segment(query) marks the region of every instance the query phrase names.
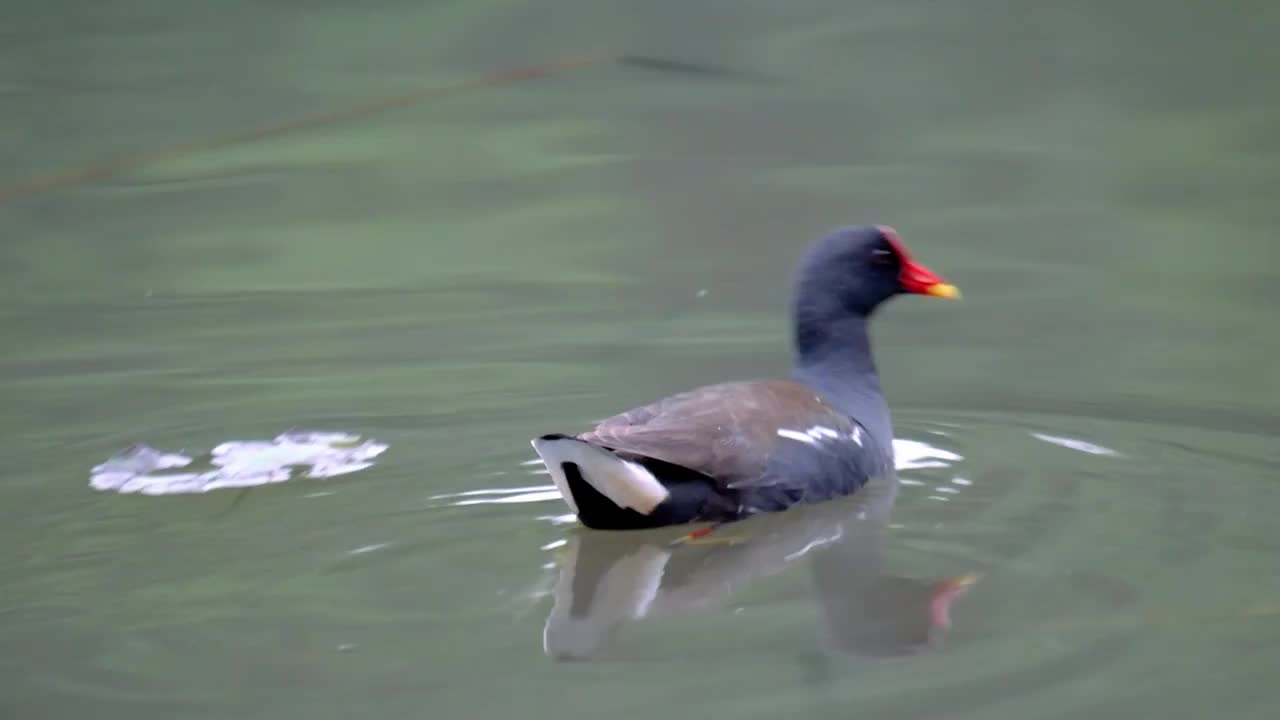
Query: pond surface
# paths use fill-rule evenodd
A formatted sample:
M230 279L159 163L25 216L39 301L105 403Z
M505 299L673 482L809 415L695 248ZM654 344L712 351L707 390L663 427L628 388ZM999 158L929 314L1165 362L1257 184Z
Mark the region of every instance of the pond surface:
M8 718L831 718L1274 717L1280 661L1280 322L1280 205L1280 49L1273 41L1280 5L1167 2L1156 12L1113 2L496 2L240 3L17 3L0 26L0 181L13 182L109 156L214 136L598 47L750 70L744 77L695 76L604 66L464 93L354 122L190 156L0 204L0 541L0 716ZM903 297L878 316L874 340L900 443L900 481L825 507L754 520L711 542L680 542L671 532L616 537L577 530L539 472L527 441L702 383L787 372L789 275L805 245L830 227L858 221L894 224L918 257L965 291L959 304ZM345 474L167 497L93 489L91 469L134 444L195 457L229 441L268 441L290 430L351 433L389 446L369 467Z

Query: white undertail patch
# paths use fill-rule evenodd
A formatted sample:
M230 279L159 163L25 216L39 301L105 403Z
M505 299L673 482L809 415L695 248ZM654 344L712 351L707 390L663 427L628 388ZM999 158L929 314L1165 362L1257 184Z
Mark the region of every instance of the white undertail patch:
M577 439L565 438L547 440L539 438L531 443L545 464L553 480L568 505L577 513L578 509L570 491L562 464L569 462L575 463L585 481L619 507L628 508L647 515L669 496L669 492L654 475L640 464L622 459L603 449Z
M535 440L531 442L545 467L546 472L550 475L559 494L575 515L578 513L578 508L569 488L568 482L563 469L559 462L554 462L550 454L544 451L545 441Z

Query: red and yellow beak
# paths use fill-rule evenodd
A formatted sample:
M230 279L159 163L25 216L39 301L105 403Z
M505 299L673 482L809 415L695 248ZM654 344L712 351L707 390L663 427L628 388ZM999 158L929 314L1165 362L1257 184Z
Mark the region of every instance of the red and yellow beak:
M959 299L961 294L958 288L951 284L929 269L913 261L908 260L903 262L900 276L900 284L906 292L927 295L947 299Z
M945 281L941 276L914 260L895 230L887 226L878 226L882 234L898 254L901 265L899 283L905 292L947 299L959 299L962 295L957 287Z

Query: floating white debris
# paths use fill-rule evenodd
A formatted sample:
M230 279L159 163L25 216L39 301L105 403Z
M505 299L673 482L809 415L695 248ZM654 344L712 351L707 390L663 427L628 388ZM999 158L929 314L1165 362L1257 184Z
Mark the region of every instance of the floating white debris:
M156 470L184 467L192 462L192 458L181 454L167 454L143 445L136 445L129 448L105 462L92 468L95 474L110 475L117 474L131 476Z
M955 477L950 481L954 484L964 486L968 486L972 485L972 481L962 477Z
M567 545L567 539L560 539L549 542L540 547L541 549L547 551L559 548Z
M248 487L288 481L294 470L305 470L306 477L319 479L338 476L369 468L389 446L372 440L361 441L360 436L346 433L320 432L287 432L270 441L237 441L222 443L213 448L207 456L208 469L201 472L159 473L155 471L188 467L195 458L180 454L167 454L144 445L136 445L92 469L90 485L93 489L127 494L164 495L202 493L218 489Z
M1042 441L1062 447L1094 455L1109 456L1119 456L1118 452L1114 450L1082 440L1033 432L1032 436Z

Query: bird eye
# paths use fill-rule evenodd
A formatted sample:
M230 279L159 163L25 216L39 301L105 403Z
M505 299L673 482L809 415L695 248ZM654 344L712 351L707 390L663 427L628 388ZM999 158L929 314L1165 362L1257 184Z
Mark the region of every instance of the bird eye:
M894 257L892 252L886 249L882 249L878 248L871 251L871 262L878 265L889 265L893 263Z

